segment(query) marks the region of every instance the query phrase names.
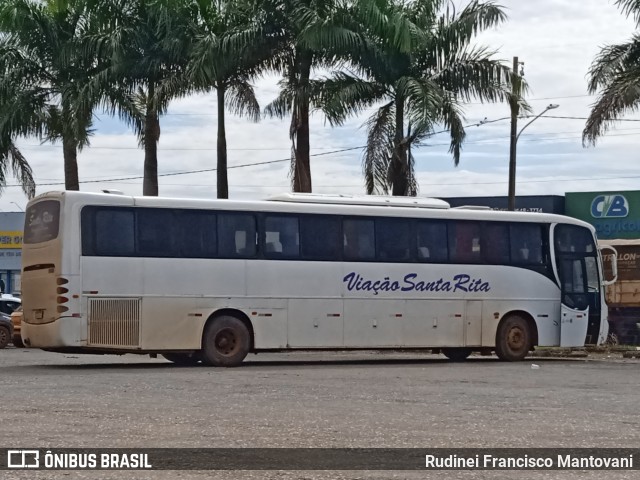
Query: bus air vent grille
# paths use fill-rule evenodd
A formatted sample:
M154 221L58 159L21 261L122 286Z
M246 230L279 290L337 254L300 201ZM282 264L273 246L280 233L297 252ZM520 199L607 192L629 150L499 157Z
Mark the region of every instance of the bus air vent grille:
M89 298L89 346L134 347L139 346L140 306L142 301L138 298Z

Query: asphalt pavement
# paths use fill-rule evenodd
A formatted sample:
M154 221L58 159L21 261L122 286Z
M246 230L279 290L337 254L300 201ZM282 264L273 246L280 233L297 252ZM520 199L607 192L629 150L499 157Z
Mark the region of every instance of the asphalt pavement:
M492 357L473 357L465 363L451 363L440 356L420 353L344 352L335 353L307 352L251 355L240 368L178 367L162 359L134 356L104 356L48 353L33 349L0 349L0 403L2 407L0 447L44 448L279 447L491 448L495 447L568 448L585 447L640 448L640 361L605 355L582 359L533 358L519 363L503 363ZM256 471L52 472L48 471L4 472L0 478L166 479L173 478L275 478L279 479L354 478L533 478L640 478L640 472L494 471L419 472L363 471Z

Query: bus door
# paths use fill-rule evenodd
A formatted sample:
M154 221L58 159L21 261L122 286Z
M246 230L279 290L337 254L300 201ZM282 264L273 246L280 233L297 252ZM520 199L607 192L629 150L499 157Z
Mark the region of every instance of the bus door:
M597 265L598 253L591 233L587 228L571 225L558 225L554 230L554 242L557 271L561 288L560 337L560 347L580 347L588 343L597 343L600 330L602 309L601 301L600 282Z
M579 347L584 346L588 329L589 307L587 292L585 264L583 260L570 258L560 258L557 263L561 284L560 347Z

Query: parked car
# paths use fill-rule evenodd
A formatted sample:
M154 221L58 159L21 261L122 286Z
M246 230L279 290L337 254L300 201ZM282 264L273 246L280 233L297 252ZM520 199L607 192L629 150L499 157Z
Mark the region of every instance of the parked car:
M11 315L14 310L21 305L21 299L10 295L0 295L0 313L3 313L7 315Z
M22 310L22 306L20 306L14 310L10 317L11 319L13 329L12 340L13 345L18 348L23 348L24 344L21 337L21 325L23 314Z
M10 342L12 338L13 332L13 328L10 316L4 313L0 312L0 349L5 348Z

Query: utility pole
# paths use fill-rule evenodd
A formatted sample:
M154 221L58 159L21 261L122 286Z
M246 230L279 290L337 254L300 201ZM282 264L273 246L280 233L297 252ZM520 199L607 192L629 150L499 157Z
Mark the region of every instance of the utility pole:
M515 211L515 197L516 175L516 154L517 132L517 122L519 110L518 99L520 93L520 76L518 71L519 63L518 57L513 57L512 84L512 94L509 100L511 115L510 153L509 166L508 193L508 211Z

